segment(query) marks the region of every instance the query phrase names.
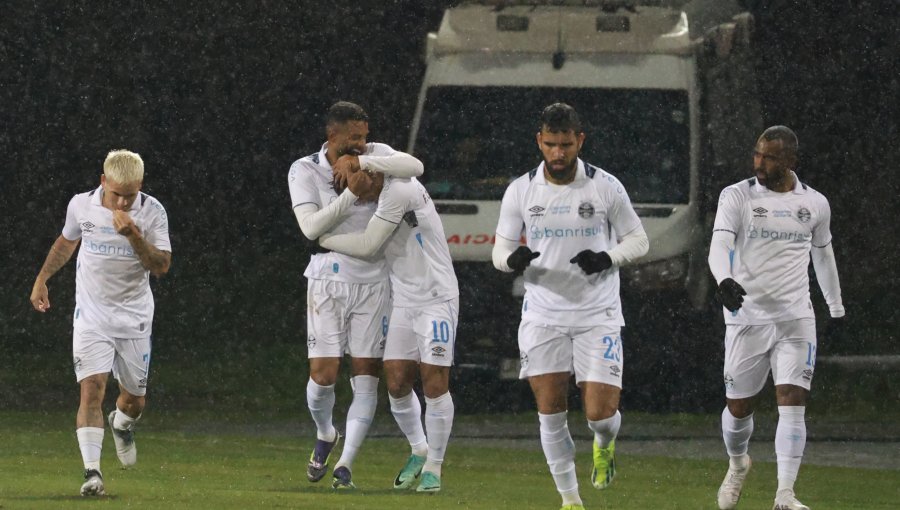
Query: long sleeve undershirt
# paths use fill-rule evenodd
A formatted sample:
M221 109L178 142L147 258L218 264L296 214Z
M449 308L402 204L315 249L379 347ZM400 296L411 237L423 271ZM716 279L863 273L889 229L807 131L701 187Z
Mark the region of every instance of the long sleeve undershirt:
M321 236L320 245L327 249L355 257L369 257L375 254L398 226L375 215L370 220L365 231L347 234L329 235Z
M424 166L422 162L413 156L403 152L396 152L389 156L373 156L361 155L358 157L360 166L362 170L380 172L394 177L403 178L418 177L422 175L424 171Z
M732 253L735 247L735 234L727 231L720 230L713 232L708 259L708 263L717 285L723 280L727 278L732 278L732 271L731 267Z
M825 300L828 305L831 317L836 318L842 317L846 314L842 302L841 291L836 263L833 248L831 243L830 243L822 248L813 246L811 250L811 257L817 280L822 291Z

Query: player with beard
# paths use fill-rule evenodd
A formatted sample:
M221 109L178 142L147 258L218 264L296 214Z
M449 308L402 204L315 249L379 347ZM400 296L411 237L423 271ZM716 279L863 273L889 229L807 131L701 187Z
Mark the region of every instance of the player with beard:
M539 414L541 442L548 465L562 499L563 509L583 509L575 472L575 446L567 427L567 396L572 373L581 391L588 426L594 433L591 482L597 489L605 489L615 477L615 440L622 420L618 410L623 370L621 329L624 324L620 300L618 267L647 253L649 240L622 184L612 175L577 158L585 139L577 113L569 104L554 103L544 109L536 139L544 160L539 166L512 182L504 194L492 257L495 267L503 272L524 271L525 294L518 336L521 363L520 378L528 380L535 397ZM525 244L519 245L524 234Z
M816 276L832 317L837 323L845 315L830 232L830 205L825 197L800 181L794 171L798 158L798 141L793 131L784 126L774 126L765 130L756 142L753 155L755 177L727 187L721 192L709 254L709 266L718 284L717 296L722 304L726 324L724 378L727 405L722 414L723 439L730 459L729 468L718 492L718 504L721 509L735 509L751 464L747 445L754 427L753 414L755 397L762 389L771 370L779 415L775 438L778 486L773 507L777 510L810 510L794 496L794 487L806 442L805 407L814 371L817 343L814 311L810 300L808 266L811 257Z
M317 428L317 440L307 467L308 481L317 482L326 474L331 454L341 437L332 422L336 382L341 360L345 353L350 355L351 379L353 398L347 413L346 442L340 458L335 465L332 484L334 489L354 488L351 478L352 465L373 418L377 403L377 389L390 313L390 289L387 270L383 256L362 259L315 248L304 274L308 281L307 306L307 343L311 374L307 386L307 405ZM338 178L353 172L379 175L383 173L404 177L421 176L424 167L418 159L379 143L367 143L368 117L361 106L341 100L330 107L326 116L327 141L318 152L298 160L291 166L288 180L293 209L304 236L313 242L325 233L338 234L363 229L375 211L376 194L360 197L344 187L345 179Z

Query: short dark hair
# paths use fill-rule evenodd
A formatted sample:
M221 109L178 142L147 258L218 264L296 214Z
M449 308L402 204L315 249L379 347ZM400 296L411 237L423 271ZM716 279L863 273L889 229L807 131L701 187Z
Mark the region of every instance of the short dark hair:
M368 116L362 107L354 103L346 101L339 101L330 106L326 114L326 127L330 127L336 124L343 124L352 121L361 121L368 122Z
M539 129L545 129L550 132L565 132L572 131L575 133L581 133L582 129L580 119L575 109L566 103L556 102L544 108L540 118L541 124Z
M777 125L767 128L760 137L768 141L779 140L782 142L782 148L795 156L797 156L799 149L799 143L796 134L788 127L781 125Z

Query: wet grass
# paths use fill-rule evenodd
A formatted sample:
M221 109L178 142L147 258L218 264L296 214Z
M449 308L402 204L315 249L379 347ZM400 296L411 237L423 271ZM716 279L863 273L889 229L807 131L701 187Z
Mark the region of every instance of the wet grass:
M512 441L485 448L485 441L453 440L444 467L444 491L433 496L391 490L394 473L405 459L407 448L403 440L391 437L371 438L365 445L353 469L357 491L336 493L329 488L328 478L314 485L304 479L310 439L284 429L284 424L246 424L249 433L237 433L234 424L218 428L214 414L197 421L188 416L160 416L143 424L138 436L140 456L137 468L119 470L111 439L106 433L102 464L109 496L97 500L78 497L81 465L70 414L0 413L0 437L4 438L0 458L0 508L197 508L201 509L264 508L391 509L401 508L556 509L560 504L540 449ZM590 444L579 439L577 464L582 496L588 509L715 509L715 494L724 469L724 461L667 458L664 447L657 456L628 455L627 440L620 445L619 475L611 488L600 493L589 484ZM894 509L900 494L900 471L803 466L797 488L802 500L815 509ZM758 461L749 477L742 501L742 508L770 508L775 488L775 464Z

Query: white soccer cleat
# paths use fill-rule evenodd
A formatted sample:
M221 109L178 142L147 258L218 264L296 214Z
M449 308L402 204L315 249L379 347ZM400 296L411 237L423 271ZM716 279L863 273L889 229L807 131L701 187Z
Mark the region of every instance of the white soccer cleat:
M810 510L810 507L807 506L798 501L795 496L793 490L785 489L777 492L773 508L773 510Z
M108 416L108 423L110 427L116 448L117 456L124 468L133 466L136 462L137 453L134 438L134 432L131 430L122 430L114 428L114 420L117 410L113 410Z
M93 469L86 469L84 472L84 478L85 480L81 487L80 492L81 496L101 496L105 495L105 490L103 482L102 475L99 470Z
M718 492L718 505L721 510L730 510L735 509L740 498L743 484L752 464L749 455L745 454L736 461L734 459L730 460L729 468Z

